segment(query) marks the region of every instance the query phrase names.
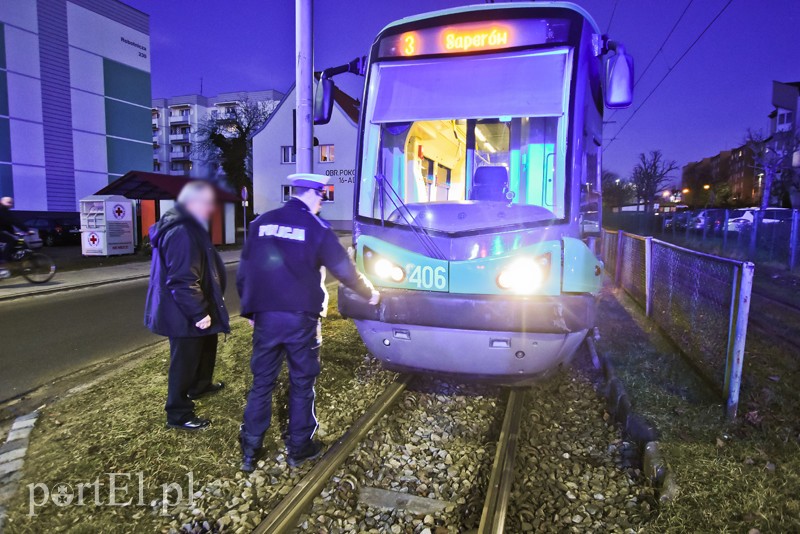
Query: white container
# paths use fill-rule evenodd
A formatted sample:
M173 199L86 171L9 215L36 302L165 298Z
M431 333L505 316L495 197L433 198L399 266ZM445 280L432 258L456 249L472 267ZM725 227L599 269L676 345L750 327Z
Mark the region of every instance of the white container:
M81 235L82 255L87 256L105 256L129 254L134 253L134 205L132 201L122 196L116 195L91 195L80 200Z

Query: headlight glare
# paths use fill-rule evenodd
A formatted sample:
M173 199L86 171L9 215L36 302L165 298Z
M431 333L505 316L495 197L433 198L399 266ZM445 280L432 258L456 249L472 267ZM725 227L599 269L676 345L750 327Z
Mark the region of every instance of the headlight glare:
M379 258L374 264L374 273L380 278L386 280L390 280L396 283L402 282L405 277L405 273L403 269L384 258Z
M531 294L540 288L544 278L545 270L549 263L549 259L546 255L539 258L525 257L514 260L510 265L501 271L497 278L497 285L502 289L511 291L517 294Z

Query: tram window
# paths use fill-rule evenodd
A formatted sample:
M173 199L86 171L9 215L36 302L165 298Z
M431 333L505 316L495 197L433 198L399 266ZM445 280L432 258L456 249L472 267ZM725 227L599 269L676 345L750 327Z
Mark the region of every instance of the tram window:
M548 218L563 218L565 213L565 185L556 152L559 117L505 117L492 119L433 120L375 125L378 138L373 142L377 152L373 158L375 173L365 173L359 199L359 214L380 219L380 209L393 206L389 198L379 201L380 188L375 186L372 175L386 176L385 184L406 204L421 204L451 202L502 202L510 205L544 207ZM504 167L503 171L477 172L483 166ZM492 178L478 187L474 182L477 173L482 181L491 174ZM487 191L490 186L498 191Z

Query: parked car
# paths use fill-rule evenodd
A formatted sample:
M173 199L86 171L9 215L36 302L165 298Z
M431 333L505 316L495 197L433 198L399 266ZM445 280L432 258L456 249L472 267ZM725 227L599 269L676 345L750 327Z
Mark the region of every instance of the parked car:
M665 230L671 230L674 223L676 230L685 230L687 218L689 218L688 206L680 205L670 212L665 212L664 226Z
M789 224L792 219L792 209L786 208L769 208L764 211L762 222L764 224L773 224L784 223Z
M740 208L732 211L729 216L727 229L729 233L736 233L744 230L748 228L752 225L758 210L757 208Z
M80 240L81 236L79 219L77 218L56 218L52 219L46 218L36 218L25 221L25 223L29 228L37 230L41 239L46 246L67 245L73 245L80 244Z
M703 209L701 210L697 210L690 219L690 229L701 230L707 227L709 230L716 231L721 229L725 219L725 209Z

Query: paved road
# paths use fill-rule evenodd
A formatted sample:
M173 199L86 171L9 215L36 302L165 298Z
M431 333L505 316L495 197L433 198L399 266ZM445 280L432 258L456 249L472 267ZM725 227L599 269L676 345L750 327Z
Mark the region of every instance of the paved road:
M147 279L139 280L0 303L0 402L16 396L60 376L114 356L125 354L159 339L144 328L142 321ZM232 315L239 313L239 300L234 285L236 264L228 267L229 287L225 297Z

